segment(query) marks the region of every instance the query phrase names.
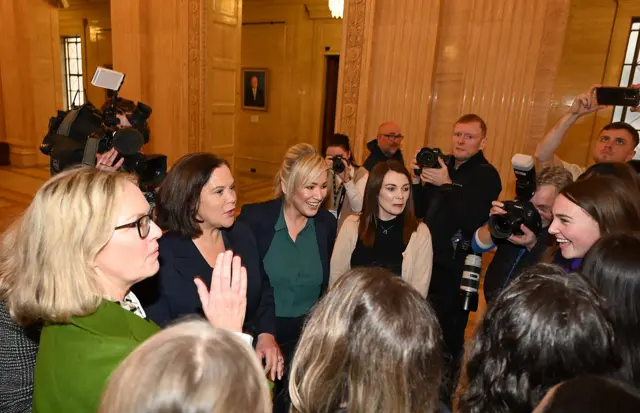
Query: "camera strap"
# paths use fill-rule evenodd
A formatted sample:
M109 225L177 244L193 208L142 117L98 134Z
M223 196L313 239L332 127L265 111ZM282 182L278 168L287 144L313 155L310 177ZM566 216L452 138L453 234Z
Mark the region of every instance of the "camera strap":
M341 190L340 189L340 194L338 200L338 204L336 212L336 216L339 217L344 201L346 193L346 190L343 183Z
M87 140L84 151L82 163L83 165L94 166L96 165L96 157L98 150L98 146L101 139L90 135Z

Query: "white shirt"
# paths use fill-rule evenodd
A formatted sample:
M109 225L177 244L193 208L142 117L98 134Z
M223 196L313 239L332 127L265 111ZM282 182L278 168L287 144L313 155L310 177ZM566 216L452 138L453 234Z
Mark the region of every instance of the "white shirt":
M345 200L350 205L353 212L361 212L363 204L364 193L366 185L367 179L363 178L357 182L354 182L355 170L352 166L350 169L350 181L343 185L346 191ZM334 197L334 203L329 210L337 220L338 216L337 211L339 201L339 197ZM342 179L334 172L336 184L342 185Z

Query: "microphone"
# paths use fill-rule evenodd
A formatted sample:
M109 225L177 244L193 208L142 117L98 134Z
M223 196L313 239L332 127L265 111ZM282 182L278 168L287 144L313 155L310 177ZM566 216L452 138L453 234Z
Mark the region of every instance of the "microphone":
M144 144L144 137L140 132L133 128L127 128L125 129L120 129L115 132L113 138L113 146L118 152L120 154L124 156L128 156L136 154L140 151Z

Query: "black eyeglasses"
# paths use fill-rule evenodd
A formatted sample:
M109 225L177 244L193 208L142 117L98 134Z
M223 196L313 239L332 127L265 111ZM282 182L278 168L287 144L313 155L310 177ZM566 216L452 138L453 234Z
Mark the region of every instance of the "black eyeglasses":
M404 135L400 134L383 134L382 136L386 137L387 138L392 141L397 140L402 140L404 137Z
M147 214L141 217L135 221L130 223L125 224L115 227L115 230L123 229L128 228L137 228L138 233L141 238L144 239L149 235L150 231L151 224L151 220L153 213L152 211Z

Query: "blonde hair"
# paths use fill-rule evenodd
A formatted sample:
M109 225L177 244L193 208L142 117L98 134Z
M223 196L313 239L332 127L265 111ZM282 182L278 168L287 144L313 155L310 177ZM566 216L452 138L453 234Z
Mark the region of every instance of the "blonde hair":
M180 323L166 329L147 340L125 359L111 377L100 407L99 413L168 412L190 412L225 413L229 412L266 413L271 412L271 401L265 374L259 363L254 351L234 334L227 331L213 328L207 321L194 320Z
M281 167L275 178L275 193L276 197L283 197L287 200L299 189L323 172L328 172L328 167L325 160L320 156L312 146L306 143L300 143L289 148L286 153ZM286 191L281 188L284 183Z
M6 297L7 304L14 319L23 325L35 320L57 323L69 323L72 316L84 316L94 312L102 300L103 294L94 269L94 260L100 250L106 245L114 230L118 207L118 198L123 191L125 182L132 180L128 175L99 171L92 168L82 167L65 171L48 180L37 192L32 202L22 216L3 236L0 252L0 289Z
M442 336L435 313L417 291L403 280L386 270L378 268L357 268L344 274L315 308L303 330L292 365L289 388L292 402L291 413L329 413L343 406L350 412L412 413L436 411L439 405L439 391L442 375Z

